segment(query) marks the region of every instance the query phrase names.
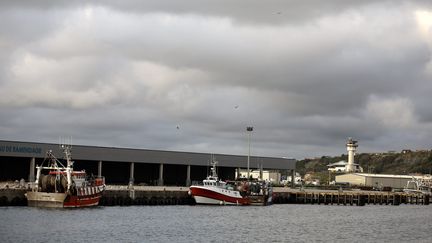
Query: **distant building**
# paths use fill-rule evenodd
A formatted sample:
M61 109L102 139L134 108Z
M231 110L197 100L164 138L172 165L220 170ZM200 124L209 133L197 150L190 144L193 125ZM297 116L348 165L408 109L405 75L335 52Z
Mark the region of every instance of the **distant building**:
M412 180L414 178L424 181L432 181L430 176L422 176L400 175L379 174L357 173L353 173L351 174L337 175L335 179L336 183L348 183L351 185L366 186L382 188L383 187L390 187L399 189L403 189L407 184L407 182Z
M301 185L303 181L302 177L301 176L298 172L296 172L294 178L294 184L297 185ZM291 183L292 179L292 177L293 176L289 175L286 180L281 181L281 184L287 184Z
M413 152L409 149L403 149L401 152L403 154L410 153Z
M304 182L307 183L305 184L317 186L320 185L320 180L318 179L313 179L309 181Z
M281 173L275 170L263 170L262 173L262 178L260 179L276 183L279 183L281 180ZM260 177L260 170L253 170L249 172L249 176L253 177L251 178L259 179ZM240 173L236 172L236 177L239 178L247 178L247 170L240 170Z
M329 171L337 173L344 173L348 172L349 165L348 162L341 160L341 161L327 165ZM354 168L354 172L363 172L363 169L359 164L353 163Z

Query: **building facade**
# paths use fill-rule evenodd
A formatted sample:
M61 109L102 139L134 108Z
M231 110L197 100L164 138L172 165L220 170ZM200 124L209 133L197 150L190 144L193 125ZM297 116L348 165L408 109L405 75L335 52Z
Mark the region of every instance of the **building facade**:
M350 174L338 175L334 178L336 183L348 183L351 185L366 186L373 187L377 188L388 187L399 189L403 189L407 184L407 182L413 179L413 176L405 175L395 175L379 174L357 173Z
M345 173L349 172L349 169L354 170L351 172L363 172L363 169L359 164L353 163L350 166L348 162L342 160L342 161L337 162L327 165L328 169L328 171L336 173Z
M277 170L252 170L248 173L251 178L258 179L266 180L267 181L278 184L281 182L281 173ZM247 170L240 170L240 172L239 174L236 170L236 177L243 178L247 178Z
M147 185L175 185L180 186L189 185L195 181L200 181L207 176L210 166L211 153L201 153L155 150L77 145L72 145L72 158L75 162L74 167L77 171L83 169L89 174L104 176L108 184L125 184L129 183ZM34 181L35 175L35 166L41 164L47 151L51 150L57 158L62 158L62 152L58 144L12 141L0 140L0 181L24 179L28 181ZM213 154L218 162L218 174L221 179L235 179L235 172L247 167L247 156L222 154ZM250 161L255 164L259 164L264 170L294 170L296 161L293 159L251 156Z

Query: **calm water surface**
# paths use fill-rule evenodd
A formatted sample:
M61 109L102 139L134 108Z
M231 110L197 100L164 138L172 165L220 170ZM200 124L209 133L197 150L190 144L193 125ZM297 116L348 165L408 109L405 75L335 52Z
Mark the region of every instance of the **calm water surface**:
M102 242L409 242L432 242L432 206L403 205L399 206L366 206L362 207L348 206L291 205L274 205L267 207L175 206L142 206L120 207L102 207L87 209L43 209L24 207L0 207L0 242L85 242L89 241Z

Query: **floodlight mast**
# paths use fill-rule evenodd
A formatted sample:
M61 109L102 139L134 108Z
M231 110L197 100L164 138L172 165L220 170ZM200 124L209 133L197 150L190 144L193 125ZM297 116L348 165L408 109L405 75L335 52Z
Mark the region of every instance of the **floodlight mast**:
M247 177L249 180L250 174L250 142L251 134L253 130L253 127L252 126L248 126L246 129L246 130L248 133L248 150L247 167Z

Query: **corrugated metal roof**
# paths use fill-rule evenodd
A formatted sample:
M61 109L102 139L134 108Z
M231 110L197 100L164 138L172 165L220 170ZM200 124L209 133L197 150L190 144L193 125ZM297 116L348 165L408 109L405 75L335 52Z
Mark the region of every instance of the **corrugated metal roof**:
M72 156L74 160L104 161L119 162L124 162L168 164L191 165L207 166L209 164L211 153L202 153L155 150L93 146L73 145L72 150ZM0 140L0 156L23 157L28 157L43 158L47 150L52 150L56 157L62 158L62 154L58 144L12 141L8 141ZM295 169L296 160L284 158L251 156L250 159L250 168L256 168L259 163L265 169ZM213 154L219 163L219 166L230 167L239 167L243 168L247 167L247 156L241 155Z

